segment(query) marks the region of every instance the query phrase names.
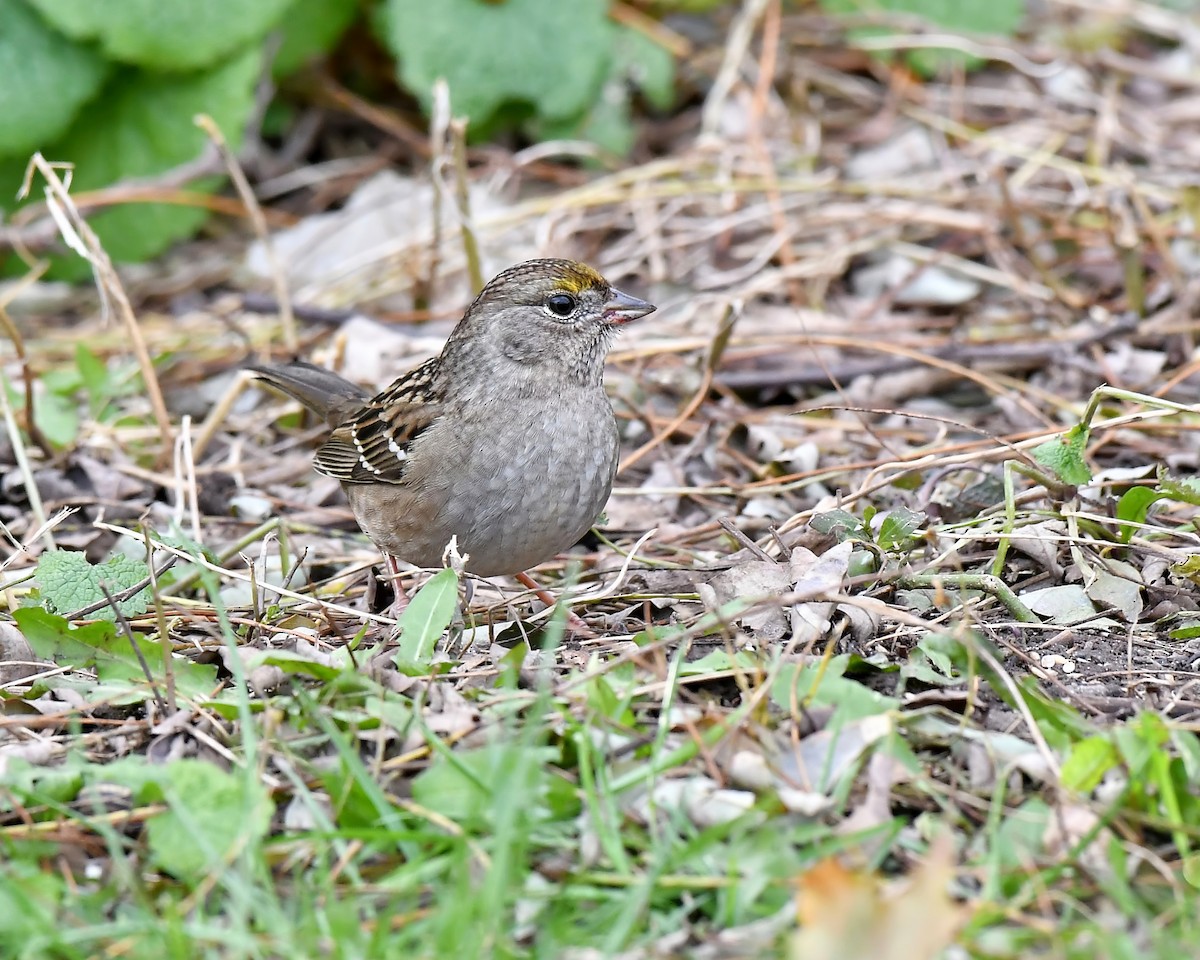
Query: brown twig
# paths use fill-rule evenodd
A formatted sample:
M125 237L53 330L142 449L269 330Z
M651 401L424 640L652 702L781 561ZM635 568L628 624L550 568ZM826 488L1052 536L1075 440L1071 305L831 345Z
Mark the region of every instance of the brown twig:
M203 130L218 153L245 208L253 229L263 247L272 277L272 283L279 306L285 348L294 353L298 346L297 332L286 274L276 254L263 212L240 165L230 149L219 127L209 116L202 114L196 117L194 122Z
M46 198L65 241L91 264L102 296L116 305L116 310L129 336L143 379L162 441L161 461L170 454L173 430L156 372L139 325L116 270L94 231L74 205L66 187L53 168L40 153L36 153L29 164L20 195L22 199L28 194L34 169L46 180Z
M52 448L48 440L36 423L35 406L34 376L29 364L23 338L6 309L7 304L18 297L23 288L36 282L49 266L43 261L32 270L12 289L0 296L0 322L13 345L21 370L25 403L24 410L25 428L31 440L45 453L50 453Z

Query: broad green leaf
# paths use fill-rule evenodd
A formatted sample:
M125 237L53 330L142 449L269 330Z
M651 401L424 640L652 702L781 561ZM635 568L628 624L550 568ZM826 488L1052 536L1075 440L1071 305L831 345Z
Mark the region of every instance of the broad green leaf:
M1082 793L1088 793L1098 786L1105 774L1119 762L1118 752L1114 744L1106 737L1092 736L1073 744L1062 767L1061 782L1065 788Z
M65 804L75 800L85 783L86 762L79 756L68 758L59 765L50 767L32 764L16 757L9 759L5 766L3 778L4 791L0 798L0 810L11 812L23 805L44 804L48 801Z
M1090 432L1084 424L1077 424L1064 433L1041 444L1031 451L1033 457L1042 466L1051 471L1054 476L1065 484L1078 485L1087 483L1091 478L1091 472L1083 459Z
M37 426L51 443L60 449L73 445L78 435L79 427L79 412L76 402L71 398L52 391L35 396L34 420Z
M835 707L837 719L843 723L899 709L899 701L872 690L864 684L843 675L849 661L848 656L835 656L825 664L818 662L802 665L784 664L770 690L772 701L785 710L791 710L794 706L825 705Z
M900 32L910 34L918 31L903 29L906 20L910 23L914 20L928 24L936 33L987 36L1013 36L1020 26L1025 12L1025 0L821 0L821 6L830 13L879 19L890 14L897 25L896 31L883 27L869 27L853 31L856 37L878 37ZM981 59L958 50L941 47L907 50L904 55L912 67L924 75L932 75L950 64L962 64L971 69L983 63Z
M454 752L451 756L437 755L429 767L412 781L412 794L415 801L457 822L486 820L495 815L499 803L507 802L514 794L531 810L539 810L547 788L546 765L557 758L558 752L554 748L498 743L474 750Z
M11 850L6 849L3 868L0 872L0 955L13 958L31 956L26 949L45 930L54 926L59 920L63 904L75 900L78 896L77 886L73 883L69 894L64 880L57 874L44 868L35 858L21 859L14 857Z
M449 83L452 113L479 122L489 119L503 104L527 104L543 119L562 119L577 116L594 103L609 66L612 36L607 0L506 0L502 4L480 0L387 0L382 23L385 41L397 58L400 81L429 109L434 82L441 77Z
M839 543L848 538L861 538L863 534L863 524L857 517L845 510L838 508L813 515L809 522L808 526L820 533L834 536Z
M1167 635L1171 640L1184 641L1200 638L1200 621L1192 620L1188 621L1184 621L1182 626L1175 627L1168 631Z
M132 587L149 576L149 570L145 562L117 554L102 564L91 564L81 552L57 550L45 552L39 559L36 574L43 603L49 612L63 614L106 600L101 584L113 595ZM116 604L126 616L138 615L148 608L152 596L146 586L133 596ZM116 620L116 614L107 604L90 616L94 619Z
M416 593L400 617L400 637L396 657L397 661L420 663L427 661L436 644L452 620L458 596L458 578L454 571L447 568L438 572Z
M235 149L251 109L261 56L255 49L208 73L167 76L124 70L114 76L101 95L103 109L86 109L64 139L46 152L49 159L72 161L76 168L74 191L89 190L128 178L153 176L194 158L204 149L205 135L192 121L196 114L205 113L213 118ZM109 255L116 261L139 261L160 252L173 241L192 235L209 215L205 208L170 204L129 204L99 213L90 221ZM214 189L218 181L214 178L188 188L195 191Z
M1041 733L1052 749L1066 751L1074 742L1094 734L1095 727L1085 719L1077 709L1064 700L1047 695L1039 686L1034 676L1025 676L1017 684L1024 704L1036 722ZM997 681L989 681L995 690L1012 703L1003 687L997 687Z
M56 677L38 682L41 689L84 687L94 697L102 693L114 703L135 703L147 697L147 680L141 664L126 637L119 635L113 623L101 621L74 627L62 618L38 608L29 607L14 611L13 618L36 657L76 670L90 669L95 671L96 680L79 681L69 677ZM189 700L205 698L218 687L215 667L176 657L171 661L176 690L180 696ZM163 652L161 644L149 636L140 636L138 645L152 676L162 690Z
M287 76L303 66L310 60L330 52L360 12L359 4L353 0L295 0L281 24L283 39L272 63L272 71L276 77Z
M14 156L24 161L26 155L50 142L65 131L81 106L97 93L110 67L94 50L74 42L53 30L21 0L0 0L0 75L5 79L0 85L0 156ZM0 196L0 205L7 205L11 197Z
M131 787L139 804L166 803L168 809L149 818L147 828L149 850L155 865L181 879L196 881L224 868L240 851L253 846L266 835L273 811L272 802L261 782L248 780L241 772L232 774L207 761L180 758L164 766L156 766L132 759L108 765L105 779Z
M915 532L927 518L923 512L908 510L904 508L897 508L890 511L881 521L876 541L882 549L887 550L907 545Z
M635 89L640 90L650 104L661 111L669 109L674 99L674 60L670 53L638 31L609 24L607 32L611 35L612 55L607 74L599 94L581 115L564 121L548 122L537 127L537 133L541 139L581 139L593 142L618 155L625 155L633 148L635 134L631 119L631 103Z
M961 645L951 636L939 633L931 633L922 638L910 653L906 663L901 666L901 675L931 685L940 685L962 684L964 676L957 670L949 650Z
M56 28L76 40L95 41L110 60L165 71L185 71L206 68L260 40L278 22L292 0L182 0L26 0Z
M1171 571L1175 576L1188 578L1195 582L1200 582L1200 554L1193 554L1181 561L1171 565Z
M1116 517L1124 522L1119 529L1121 543L1128 543L1135 530L1134 524L1144 524L1150 508L1155 502L1166 497L1166 494L1150 486L1135 486L1126 491L1119 499L1116 510Z

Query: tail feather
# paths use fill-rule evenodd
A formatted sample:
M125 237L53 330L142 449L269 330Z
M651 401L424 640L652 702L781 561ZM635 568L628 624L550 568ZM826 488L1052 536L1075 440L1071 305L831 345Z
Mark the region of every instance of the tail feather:
M283 366L246 365L260 379L299 402L319 415L331 426L336 427L347 421L371 396L367 391L331 371L306 363L297 361Z

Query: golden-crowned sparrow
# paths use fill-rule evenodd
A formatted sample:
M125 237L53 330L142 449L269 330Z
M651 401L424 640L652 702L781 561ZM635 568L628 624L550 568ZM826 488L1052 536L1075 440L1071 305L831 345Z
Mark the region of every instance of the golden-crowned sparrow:
M511 266L488 283L453 330L440 354L408 373L374 397L330 371L302 363L276 367L252 367L259 377L321 415L335 429L314 455L316 471L341 481L359 525L384 554L424 567L437 566L452 535L467 558L466 570L481 576L517 574L572 546L584 535L607 503L617 466L619 442L615 418L603 386L604 361L613 336L622 325L651 313L656 307L613 288L593 268L570 260L542 259Z

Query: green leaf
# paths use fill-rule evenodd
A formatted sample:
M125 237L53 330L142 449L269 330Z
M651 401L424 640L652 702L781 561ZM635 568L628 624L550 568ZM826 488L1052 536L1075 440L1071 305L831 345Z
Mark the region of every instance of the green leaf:
M126 637L118 635L114 624L101 620L75 628L62 618L39 608L29 607L14 611L13 618L36 657L76 670L91 669L96 672L96 681L86 681L88 694L108 696L116 704L140 702L146 698L147 679L141 664ZM218 686L215 667L176 657L171 661L176 690L180 696L191 700L205 698ZM138 640L138 645L152 676L162 689L164 653L161 643L143 635ZM58 677L38 682L42 689L81 686L70 678Z
M396 658L398 662L423 663L427 661L437 641L441 637L453 618L458 596L458 578L454 571L447 568L436 573L417 593L403 612L399 621L400 635Z
M1186 621L1181 625L1170 630L1167 635L1171 640L1184 641L1194 639L1200 637L1200 622L1194 620L1190 621Z
M292 0L200 0L26 0L56 28L76 40L96 41L109 59L158 70L178 72L206 68L263 38L282 16Z
M839 508L816 514L811 518L808 525L814 530L820 533L834 536L839 543L847 539L857 539L862 537L863 525L861 521L852 514L845 510Z
M1200 505L1200 478L1194 477L1179 479L1166 476L1159 476L1159 486L1164 495L1175 501L1192 505Z
M192 120L197 113L207 113L217 123L235 150L241 139L243 126L250 113L261 57L254 49L208 73L167 76L123 70L103 90L104 110L86 111L64 139L46 152L49 159L74 161L76 168L74 191L93 189L127 178L153 176L194 158L203 150L206 137ZM137 261L155 255L175 240L190 237L209 215L203 208L168 204L130 204L102 212L90 220L109 255L116 261ZM220 181L215 177L189 187L198 191L211 191Z
M0 0L0 75L5 79L0 85L0 156L16 156L23 162L28 154L61 135L67 128L82 105L96 94L109 71L109 65L92 49L73 42L50 28L21 0Z
M41 866L35 857L17 859L11 849L6 848L3 868L0 872L0 955L11 957L37 956L27 951L30 943L36 943L45 930L54 928L60 920L64 904L74 900L79 896L77 885L72 882L72 889L69 894L63 878Z
M821 0L821 5L829 13L872 17L884 13L899 15L893 18L922 21L938 33L1013 36L1020 26L1025 13L1025 0ZM910 65L921 74L932 76L951 64L962 64L972 69L983 62L980 58L952 49L931 47L907 51L905 55ZM855 37L872 37L887 36L897 31L882 27L872 27L854 31Z
M1035 460L1063 483L1071 485L1081 485L1090 481L1092 475L1084 460L1084 455L1090 432L1085 424L1077 424L1064 433L1041 444L1031 451Z
M353 0L295 0L282 24L283 40L272 64L272 72L277 77L287 76L305 65L308 61L330 52L359 14L359 4Z
M1098 786L1105 774L1119 762L1118 752L1114 744L1106 737L1092 736L1073 744L1062 767L1061 782L1066 789L1087 794Z
M505 743L498 743L474 750L455 752L449 756L438 754L431 766L412 781L412 794L415 801L456 822L486 821L497 814L497 801L518 795L529 810L540 809L548 787L545 765L558 759L558 751L553 748Z
M478 123L491 117L501 106L509 103L528 104L543 120L576 117L593 104L608 69L613 32L607 17L608 0L506 0L501 4L477 0L386 0L383 22L384 39L397 58L400 81L429 109L435 80L445 78L450 88L452 112Z
M149 576L149 570L145 562L117 554L103 564L93 565L81 552L58 550L43 553L37 564L36 575L44 605L50 613L65 613L106 600L101 583L114 595L132 587ZM131 597L116 604L125 616L134 616L146 610L151 602L150 588L146 587ZM115 621L116 617L111 607L106 605L94 614L93 618Z
M74 399L52 392L46 392L35 398L34 421L43 434L57 447L64 448L72 445L78 436L79 424L79 412Z
M882 519L876 539L878 546L885 550L906 546L912 538L914 533L927 518L923 512L908 510L904 508L897 508L892 510Z
M612 58L602 88L592 104L580 115L564 121L548 121L535 130L541 139L580 139L594 142L618 155L625 155L633 148L635 135L631 120L631 106L634 90L639 89L651 105L661 110L668 110L674 101L674 60L670 53L638 31L606 24L611 35Z
M150 817L146 824L150 856L158 867L184 880L198 881L223 868L241 851L254 845L266 835L274 808L263 784L240 773L228 773L208 761L180 759L159 767L132 760L110 764L105 771L106 779L133 788L137 802L145 804L166 802L168 810Z
M833 657L826 666L819 662L801 665L791 664L783 665L771 690L772 701L785 710L791 710L795 704L808 705L825 705L835 707L839 722L847 722L899 709L899 700L885 696L842 674L849 664L849 658L843 655Z
M1116 517L1124 522L1119 529L1121 543L1129 543L1135 529L1134 524L1141 524L1145 522L1150 508L1155 502L1166 497L1166 493L1149 486L1135 486L1126 491L1119 500L1116 509Z

